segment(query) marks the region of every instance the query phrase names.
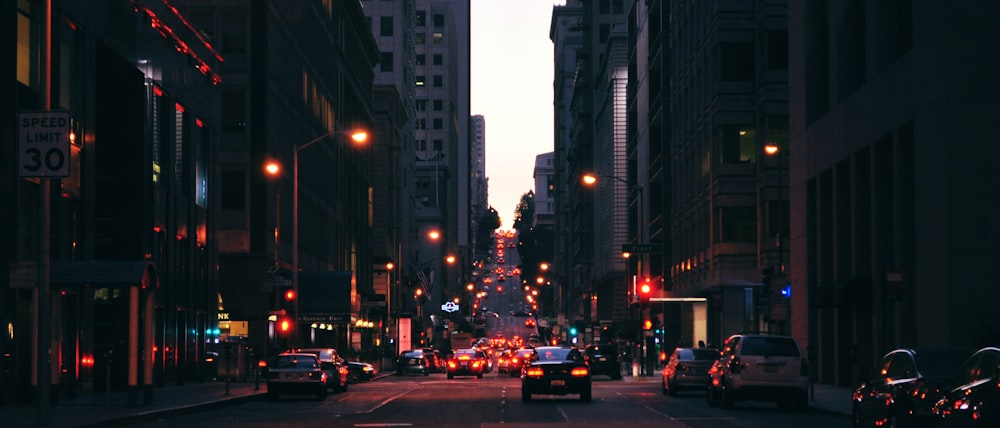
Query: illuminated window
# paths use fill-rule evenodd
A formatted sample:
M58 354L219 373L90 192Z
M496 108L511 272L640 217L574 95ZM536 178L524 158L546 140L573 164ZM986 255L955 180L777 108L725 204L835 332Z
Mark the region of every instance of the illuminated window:
M433 38L433 44L442 44L443 42L443 33L439 32L434 32L432 36Z

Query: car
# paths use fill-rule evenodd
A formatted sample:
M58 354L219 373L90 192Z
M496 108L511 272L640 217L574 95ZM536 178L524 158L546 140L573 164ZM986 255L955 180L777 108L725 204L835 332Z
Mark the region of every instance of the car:
M511 377L516 377L521 375L524 368L530 360L533 348L522 348L514 351L508 362L508 371Z
M854 427L889 426L932 426L935 417L931 412L932 406L943 396L945 384L953 379L959 367L969 355L969 351L955 348L914 350L910 348L899 348L886 353L868 374L863 374L859 385L852 394L852 418Z
M348 361L347 365L349 372L348 379L349 383L353 383L355 384L373 380L376 374L376 369L372 364L360 361Z
M796 339L790 336L771 334L734 334L725 341L719 357L709 371L711 379L707 387L706 398L710 406L721 406L725 408L732 408L737 400L769 401L775 402L783 409L805 409L808 405L808 363Z
M327 386L334 392L346 392L349 384L349 369L344 361L335 348L300 348L295 350L296 352L313 354L317 356L323 369L327 372Z
M267 396L269 400L277 400L281 394L307 394L314 395L319 400L325 399L327 395L327 372L322 369L319 358L314 354L308 353L287 352L280 354L267 364L265 375Z
M667 359L662 371L661 386L664 395L674 395L679 391L686 389L704 392L710 380L709 370L719 355L718 351L712 348L696 347L678 347L673 350Z
M590 370L581 352L575 348L560 346L543 346L532 349L529 358L529 362L523 370L521 392L523 402L530 402L534 394L564 395L571 394L579 394L580 401L590 402L592 398L592 388Z
M591 344L586 347L584 351L584 357L590 367L591 375L605 375L610 377L615 380L622 380L620 356L616 344Z
M455 351L453 356L447 360L447 378L452 379L456 376L475 376L480 379L483 378L484 371L487 364L484 354L476 349L461 349Z
M412 373L421 374L425 376L429 375L432 369L429 358L422 349L403 350L397 359L396 370L395 374L398 376L408 373Z
M440 351L431 347L422 348L429 367L430 372L445 372L446 367L445 366L444 358L440 356Z
M512 350L504 350L498 354L497 363L497 373L505 373L509 372L509 363L514 351Z
M943 396L930 409L937 419L937 427L1000 427L1000 347L985 347L976 351L958 368L956 376L951 382L952 388L946 390Z

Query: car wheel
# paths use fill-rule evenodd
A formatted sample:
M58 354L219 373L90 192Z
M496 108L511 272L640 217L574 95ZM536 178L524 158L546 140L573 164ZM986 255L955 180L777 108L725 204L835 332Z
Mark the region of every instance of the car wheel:
M510 377L517 377L518 374L516 372L512 371L510 373Z
M448 373L447 375L447 379L453 379L454 377L455 376L451 373Z
M669 394L665 380L661 379L661 390L663 395L667 395Z
M423 374L425 375L423 376L429 376L429 372L430 374L429 370L425 370Z
M477 378L480 379L484 378L483 377L483 373L481 372L477 374Z
M397 376L402 376L402 371L398 371L398 369L395 374Z
M580 393L580 400L583 402L591 402L592 400L592 390L589 388Z
M676 396L677 392L677 387L671 382L667 381L667 390L668 394L672 396Z
M853 406L852 411L852 422L853 428L862 428L863 426L861 419L861 416L858 410L857 406Z
M531 394L528 390L523 387L522 388L522 395L521 393L522 398L522 402L530 402L531 400Z
M347 392L349 384L348 382L345 382L340 389L340 392Z

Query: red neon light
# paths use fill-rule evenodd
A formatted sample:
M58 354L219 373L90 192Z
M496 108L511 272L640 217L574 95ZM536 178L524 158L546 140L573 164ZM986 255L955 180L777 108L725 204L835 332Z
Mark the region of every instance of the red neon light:
M200 32L193 27L180 13L177 9L166 0L163 1L175 16L180 19L183 24L189 29L216 58L220 62L224 61L223 57L216 51L209 42L204 39Z
M203 122L200 118L196 118L195 121L196 126L200 128L205 126Z
M175 103L175 109L176 109L178 113L183 113L185 110L183 106L179 103Z
M153 91L154 95L159 97L164 95L162 89L157 86L153 86Z

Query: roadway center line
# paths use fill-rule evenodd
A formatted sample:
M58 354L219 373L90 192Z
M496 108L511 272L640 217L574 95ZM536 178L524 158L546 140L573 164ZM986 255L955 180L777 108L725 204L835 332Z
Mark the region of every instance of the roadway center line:
M415 390L417 388L412 388L408 390L400 393L394 396L388 398L384 400L370 409L365 411L361 412L366 414L371 413L390 402L395 400Z

